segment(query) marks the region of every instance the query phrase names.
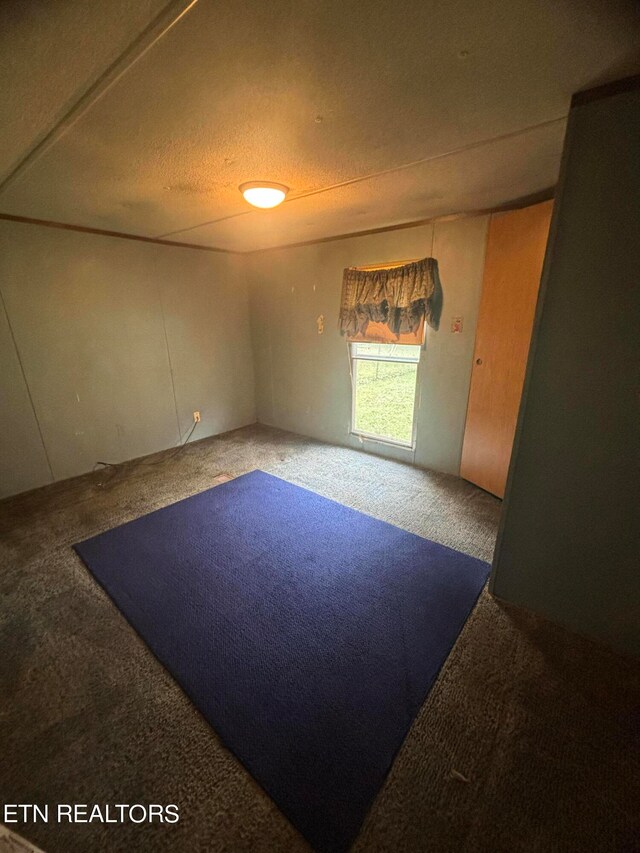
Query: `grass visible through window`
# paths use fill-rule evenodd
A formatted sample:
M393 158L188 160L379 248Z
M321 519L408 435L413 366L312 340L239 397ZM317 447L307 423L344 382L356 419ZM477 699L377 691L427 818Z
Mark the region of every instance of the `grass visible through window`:
M414 406L417 372L417 354L415 362L379 361L360 359L354 352L353 368L355 401L353 430L357 432L389 439L411 445L413 433ZM393 347L400 356L398 350L413 351L419 347Z

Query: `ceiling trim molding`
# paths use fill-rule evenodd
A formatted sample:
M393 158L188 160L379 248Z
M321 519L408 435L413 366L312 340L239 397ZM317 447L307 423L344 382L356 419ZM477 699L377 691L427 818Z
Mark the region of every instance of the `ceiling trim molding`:
M581 106L597 100L640 89L640 74L637 74L575 93L572 98L571 104L571 108Z
M0 181L0 193L9 186L32 165L68 130L125 74L167 33L195 6L198 0L171 0L152 21L94 81L72 105L68 111L31 147Z
M15 215L0 213L0 220L9 221L26 224L90 234L107 237L116 238L162 245L166 246L191 249L226 254L243 254L235 251L211 246L169 240L91 227Z
M298 242L248 250L236 250L146 236L79 225L10 214L0 212L0 220L108 237L149 243L158 245L233 255L251 255L302 247L336 241L413 228L438 222L450 221L484 215L488 215L525 207L553 199L556 187L550 187L540 192L508 202L496 207L448 214L360 231L345 233Z
M434 217L360 231L341 234L304 241L245 251L239 254L250 255L301 247L366 236L393 231L413 228L438 222L442 222L498 213L525 207L553 199L555 192L555 187L550 187L540 192L508 202L502 205L495 207L442 215Z

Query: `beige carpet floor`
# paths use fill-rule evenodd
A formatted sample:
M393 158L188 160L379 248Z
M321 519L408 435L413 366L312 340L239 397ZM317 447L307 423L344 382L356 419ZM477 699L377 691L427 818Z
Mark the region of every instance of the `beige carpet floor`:
M92 851L223 851L230 853L293 853L310 849L215 734L94 581L70 547L71 543L212 486L221 472L235 476L258 467L426 537L490 560L501 506L497 500L461 480L258 426L192 444L175 457L168 453L57 484L0 503L0 803L177 803L182 817L176 826L31 824L11 827L50 853L88 853ZM530 853L640 850L640 664L561 629L536 616L505 605L483 593L415 723L353 847L355 851Z

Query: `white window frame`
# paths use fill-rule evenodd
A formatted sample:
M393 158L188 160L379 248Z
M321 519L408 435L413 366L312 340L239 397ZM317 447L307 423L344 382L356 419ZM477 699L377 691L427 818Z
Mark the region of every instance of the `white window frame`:
M358 343L369 343L365 341L361 342L348 342L349 353L352 397L351 412L350 434L362 439L409 450L415 450L417 433L417 414L419 407L419 387L420 367L422 359L422 353L425 348L424 344L420 345L417 358L412 358L393 356L382 357L378 355L356 355ZM412 433L411 442L405 442L388 437L365 432L355 428L356 404L357 361L371 361L416 364L416 377L413 406ZM393 346L394 344L380 343L381 346ZM408 346L419 346L414 343Z

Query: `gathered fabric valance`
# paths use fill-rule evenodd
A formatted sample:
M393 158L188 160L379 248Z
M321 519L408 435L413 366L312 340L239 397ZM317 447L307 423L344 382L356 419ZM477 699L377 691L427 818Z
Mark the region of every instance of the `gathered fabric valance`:
M404 335L415 336L421 342L425 320L433 329L438 330L442 300L437 260L433 258L425 258L401 266L373 269L348 268L344 270L339 321L340 333L359 340L368 340L367 329L371 323L378 331L382 323L397 342ZM380 340L380 336L372 330L370 340Z

